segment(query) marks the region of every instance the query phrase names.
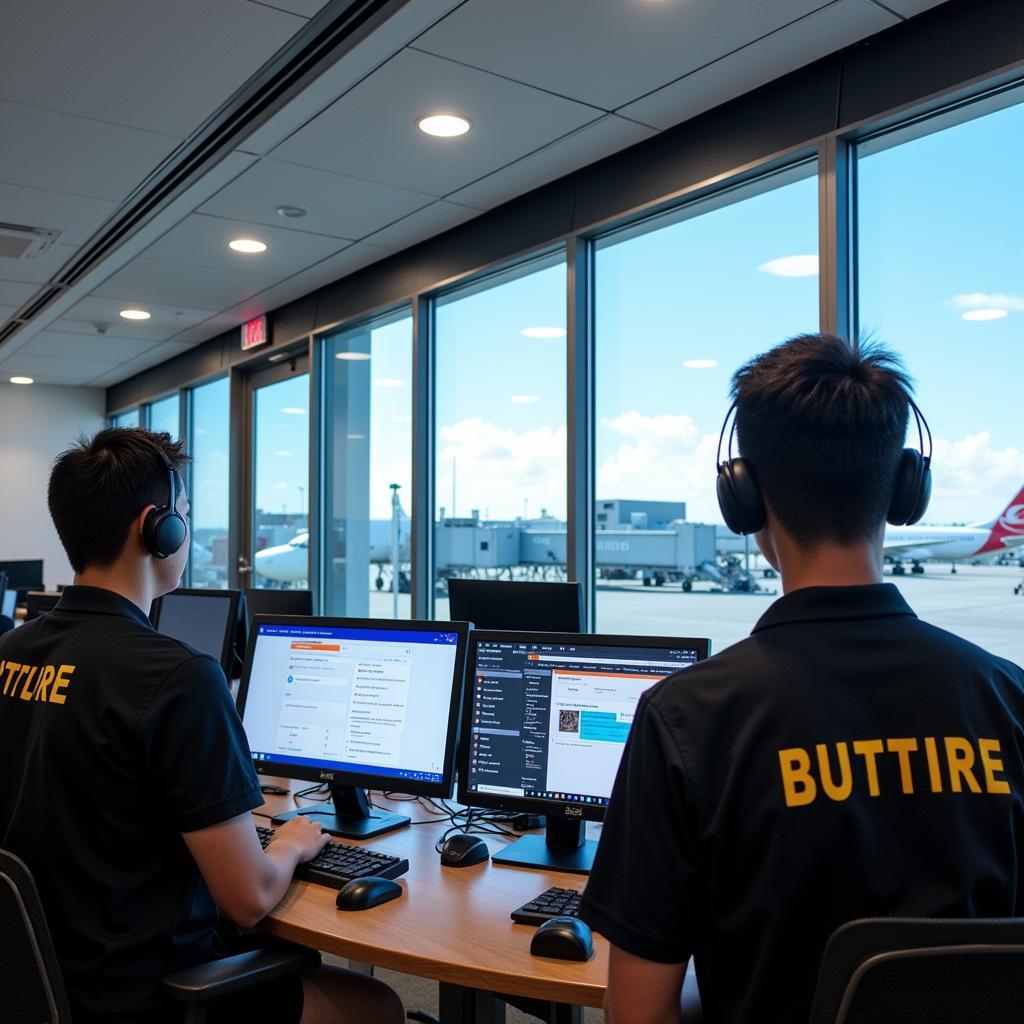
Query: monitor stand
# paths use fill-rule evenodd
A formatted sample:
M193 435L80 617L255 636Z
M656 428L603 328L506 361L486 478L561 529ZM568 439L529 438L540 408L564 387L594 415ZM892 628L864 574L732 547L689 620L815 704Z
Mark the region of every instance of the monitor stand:
M325 833L344 838L363 839L403 827L411 822L408 816L396 814L370 806L365 789L357 786L332 784L330 786L332 804L318 804L274 816L272 822L275 826L297 816L307 816L320 823Z
M548 816L545 836L532 835L522 837L492 857L493 862L513 866L535 868L581 874L590 874L597 846L596 840L585 840L585 822L581 819Z

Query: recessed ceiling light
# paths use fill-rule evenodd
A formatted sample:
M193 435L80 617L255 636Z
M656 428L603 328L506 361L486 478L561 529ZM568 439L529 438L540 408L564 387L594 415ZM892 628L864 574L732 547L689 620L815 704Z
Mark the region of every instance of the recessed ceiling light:
M990 308L988 309L979 309L966 311L962 315L962 319L969 321L984 321L1000 319L1006 317L1009 312L1005 309Z
M422 117L417 122L418 128L426 134L436 137L447 138L457 137L465 134L469 131L471 126L468 120L457 115L443 114L436 114Z
M564 328L551 326L537 326L523 329L520 334L527 337L542 339L560 338L566 335L566 331Z
M291 415L307 415L307 409L299 407L282 407L280 411L284 414Z
M12 376L9 383L22 385L26 385L34 383L34 379L27 376Z
M712 359L698 359L685 360L683 363L684 368L701 369L711 368L717 365L719 361Z
M533 404L539 401L538 395L530 395L515 395L511 396L511 402L519 404Z
M352 351L350 352L342 352L336 353L335 358L340 360L355 361L368 361L371 357L370 353L364 352Z
M238 238L230 241L229 246L232 250L242 253L250 254L263 253L267 248L266 243L255 239L247 238Z
M145 310L130 308L119 311L119 315L123 318L129 320L141 321L150 319L151 314Z
M285 218L294 219L304 217L308 211L300 207L288 205L283 205L276 208L277 215Z
M819 262L817 254L808 254L783 257L771 260L758 266L758 271L781 277L801 277L817 275L819 271Z
M381 378L376 381L376 386L384 388L399 388L405 386L405 381L401 379L389 378Z

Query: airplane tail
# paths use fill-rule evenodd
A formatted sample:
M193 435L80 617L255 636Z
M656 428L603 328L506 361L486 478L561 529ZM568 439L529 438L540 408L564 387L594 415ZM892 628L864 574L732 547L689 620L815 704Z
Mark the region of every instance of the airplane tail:
M1022 486L1000 515L992 522L984 525L990 526L990 534L978 554L1004 550L1009 546L1024 544L1024 486Z

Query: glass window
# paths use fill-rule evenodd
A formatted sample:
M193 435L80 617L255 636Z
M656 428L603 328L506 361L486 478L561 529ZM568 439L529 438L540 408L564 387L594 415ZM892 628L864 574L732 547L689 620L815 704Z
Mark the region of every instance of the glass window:
M563 252L439 298L436 310L436 491L435 574L439 617L447 615L446 580L452 577L565 580L566 456L566 274Z
M917 398L934 434L933 492L924 521L915 527L887 527L885 553L896 583L920 616L1019 663L1024 662L1024 594L1016 592L1024 565L1024 446L1021 442L1019 367L1024 326L1024 281L1021 274L1024 209L1020 204L1021 168L1024 163L1024 106L1019 93L1000 96L1003 109L975 108L974 119L951 124L950 115L862 144L857 165L859 323L862 333L872 334L898 351L917 382Z
M148 407L148 425L150 430L158 432L165 431L174 439L178 439L180 429L179 418L179 409L180 405L178 395L175 394L152 403Z
M412 320L407 308L394 314L337 333L324 340L324 420L323 440L325 541L323 547L326 615L410 617L410 528L412 457Z
M140 426L140 409L137 407L115 415L111 419L111 426L116 428L135 427Z
M252 586L308 589L309 380L309 373L302 373L255 389L253 421L254 445L254 552Z
M747 635L759 615L776 596L777 580L771 579L754 543L730 534L723 525L715 497L715 449L727 407L730 376L744 361L795 334L819 330L816 165L809 164L697 203L652 226L634 227L601 240L595 257L596 407L595 437L597 628L601 632L711 637L713 652Z
M193 389L189 392L191 435L188 442L192 460L190 471L191 524L192 534L189 567L189 584L193 587L227 588L228 579L230 386L228 378L223 377Z

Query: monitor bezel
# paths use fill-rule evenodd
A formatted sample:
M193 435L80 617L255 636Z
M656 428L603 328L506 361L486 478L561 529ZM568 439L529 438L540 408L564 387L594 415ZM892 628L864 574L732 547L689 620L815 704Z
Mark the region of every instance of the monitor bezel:
M495 580L483 580L467 578L454 578L448 581L449 599L449 608L456 602L453 598L452 589L453 585L456 591L475 588L492 599L497 598L496 603L500 604L503 590L507 587L514 588L503 595L507 597L516 590L518 597L523 598L532 595L540 600L544 594L549 597L560 596L554 604L559 605L563 597L567 599L572 591L573 601L564 601L564 608L574 607L577 622L582 626L584 622L583 586L579 581ZM469 595L463 593L467 603L473 603ZM532 632L532 630L514 630L518 632ZM466 617L465 621L473 622L472 617ZM484 630L493 627L479 627Z
M261 624L317 627L321 628L398 630L420 632L453 632L457 635L452 692L450 702L441 782L413 780L353 771L321 769L271 760L252 760L257 774L335 785L348 785L413 795L450 798L453 788L459 737L469 631L469 623L454 621L357 618L305 616L255 615L252 620L236 705L244 726L244 716L257 637Z
M156 599L151 607L150 620L155 630L160 631L159 623L162 613L164 599L173 596L196 597L203 599L229 598L230 602L228 613L229 626L226 628L219 661L226 678L230 679L235 657L234 653L241 596L241 591L236 589L190 588L177 588Z
M478 644L490 642L527 642L644 648L697 649L697 663L709 657L710 643L709 638L622 635L590 633L555 633L473 630L466 665L459 760L457 801L461 804L482 809L560 816L595 821L604 821L606 806L554 799L487 793L469 790L469 754L473 703L471 689L474 684Z

